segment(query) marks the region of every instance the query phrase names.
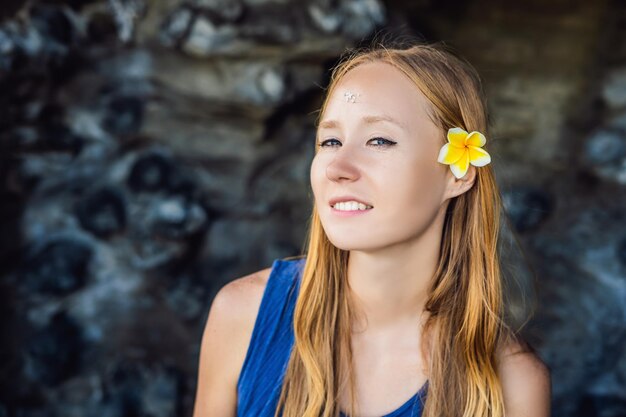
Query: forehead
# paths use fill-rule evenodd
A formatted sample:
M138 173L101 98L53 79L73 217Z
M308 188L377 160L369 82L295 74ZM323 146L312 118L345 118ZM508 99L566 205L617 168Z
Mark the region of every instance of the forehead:
M374 117L393 118L408 128L415 125L415 121L427 120L428 101L415 84L400 70L389 64L381 62L376 62L361 65L349 71L338 83L329 98L320 124L320 128L336 125L336 123L324 123L329 120L335 121L341 124L349 120ZM354 97L354 102L350 100L350 96Z

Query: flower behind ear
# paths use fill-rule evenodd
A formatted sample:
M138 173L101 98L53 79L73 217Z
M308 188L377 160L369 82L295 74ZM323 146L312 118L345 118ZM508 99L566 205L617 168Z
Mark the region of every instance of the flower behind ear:
M466 173L470 164L479 167L484 166L491 162L491 156L481 147L486 143L486 139L484 135L477 131L468 132L458 127L453 127L448 130L447 137L448 142L441 147L437 161L443 164L449 165L452 172L456 178L462 178Z

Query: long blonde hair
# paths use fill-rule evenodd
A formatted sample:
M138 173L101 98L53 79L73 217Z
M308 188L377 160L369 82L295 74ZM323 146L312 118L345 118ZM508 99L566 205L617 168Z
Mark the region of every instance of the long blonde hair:
M425 308L430 314L424 326L421 353L428 370L428 389L422 417L504 417L503 397L497 370L497 353L503 344L516 336L505 319L502 278L497 247L502 202L491 165L477 168L475 184L466 192L450 200L446 213L441 243L441 254ZM348 252L335 247L326 236L314 204L309 224L305 250L306 256L293 322L295 341L288 363L275 417L336 417L340 414L337 400L344 383L349 382L350 404L349 416L356 416L351 343L351 325L355 317L346 280ZM329 98L341 79L355 66L374 61L389 63L404 73L420 90L431 103L431 118L441 129L441 144L447 143L444 133L451 127L460 127L468 131L477 130L489 137L486 102L478 74L472 66L448 50L445 45L420 43L404 48L389 48L379 45L352 50L333 68L329 85L319 116L323 115ZM346 367L347 379L338 374Z

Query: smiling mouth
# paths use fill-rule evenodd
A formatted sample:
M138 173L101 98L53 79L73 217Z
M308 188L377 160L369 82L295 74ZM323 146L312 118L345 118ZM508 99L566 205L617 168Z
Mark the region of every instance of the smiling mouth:
M369 210L373 208L373 206L358 202L354 201L348 202L338 202L330 206L333 209L337 211L365 211Z

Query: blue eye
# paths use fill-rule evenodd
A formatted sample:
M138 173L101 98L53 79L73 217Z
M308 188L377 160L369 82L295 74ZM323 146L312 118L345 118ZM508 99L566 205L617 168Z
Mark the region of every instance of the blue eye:
M379 140L384 142L380 145L376 145L379 146L390 146L396 143L396 142L380 137L379 137L371 139L374 141L378 141Z
M318 142L318 147L328 147L324 145L327 144L325 143L332 141L338 142L338 140L334 139L329 139L322 141Z
M375 137L377 138L372 138L371 141L382 141L382 143L378 145L374 145L374 146L379 147L383 147L390 146L396 144L396 142L380 137ZM332 138L317 143L318 147L327 147L332 146L334 145L330 145L326 146L325 144L328 142L334 141L340 143L337 139Z

